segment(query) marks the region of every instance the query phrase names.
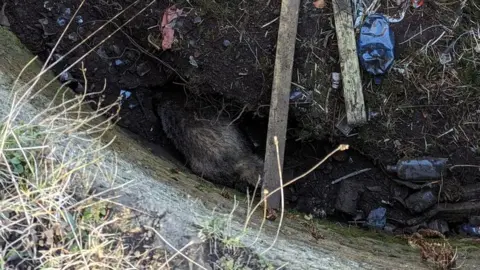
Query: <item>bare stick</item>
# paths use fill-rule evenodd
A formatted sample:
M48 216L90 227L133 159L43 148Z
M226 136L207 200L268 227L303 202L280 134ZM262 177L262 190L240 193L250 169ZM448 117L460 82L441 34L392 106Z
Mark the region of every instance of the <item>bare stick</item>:
M354 172L351 173L337 179L331 182L332 185L340 182L351 177L358 175L371 170L373 168L368 168L364 169Z

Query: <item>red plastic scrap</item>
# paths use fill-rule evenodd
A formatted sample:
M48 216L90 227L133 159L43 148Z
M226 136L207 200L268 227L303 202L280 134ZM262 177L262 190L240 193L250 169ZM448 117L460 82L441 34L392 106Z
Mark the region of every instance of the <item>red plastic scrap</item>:
M175 5L174 5L165 10L163 14L161 25L162 37L162 50L166 50L171 48L174 40L174 35L175 31L174 30L175 20L181 15L182 15L183 10L181 9L177 9Z

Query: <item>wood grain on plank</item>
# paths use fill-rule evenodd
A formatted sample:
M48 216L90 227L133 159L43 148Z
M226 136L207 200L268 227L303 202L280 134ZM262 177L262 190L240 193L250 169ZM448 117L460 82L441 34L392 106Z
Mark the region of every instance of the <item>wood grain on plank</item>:
M360 72L360 68L357 53L357 49L353 24L352 6L351 5L350 0L333 0L334 15L335 21L335 25L339 50L343 88L343 91L348 124L354 126L363 124L367 121Z
M268 129L264 171L264 179L263 188L272 191L280 186L279 177L279 169L282 171L288 118L289 102L295 45L297 30L300 0L282 0L281 11L276 49L276 57L274 71ZM281 202L280 191L267 198L268 208L279 209ZM280 168L278 168L278 164L276 147L274 143L274 136L277 136L279 144Z

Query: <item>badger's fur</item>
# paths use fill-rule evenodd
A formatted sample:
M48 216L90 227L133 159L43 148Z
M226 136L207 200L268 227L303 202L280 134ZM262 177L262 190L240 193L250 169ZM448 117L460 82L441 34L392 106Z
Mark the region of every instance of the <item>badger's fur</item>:
M192 171L202 177L216 183L231 187L245 188L246 183L256 186L263 169L263 161L255 155L238 127L229 119L225 117L218 117L212 113L211 117L200 116L197 110L186 107L183 89L169 85L177 89L157 95L154 101L154 109L161 121L163 129L167 136L171 140L178 151L182 153Z

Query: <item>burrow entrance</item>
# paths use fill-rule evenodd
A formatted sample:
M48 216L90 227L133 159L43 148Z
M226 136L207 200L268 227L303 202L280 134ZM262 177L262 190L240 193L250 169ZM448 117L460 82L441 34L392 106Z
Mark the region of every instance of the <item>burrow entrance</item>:
M354 136L344 137L334 125L342 116L342 92L331 90L330 73L339 69L331 7L317 9L306 0L302 2L293 85L294 93L311 93L321 95L306 104L292 101L284 173L288 178L300 175L315 164L340 143L349 143L354 149L335 156L312 173L286 190L288 208L318 218L330 218L361 226L371 211L383 206L386 210L387 224L385 230L392 233L414 232L420 228L429 227L450 235L459 233L461 224L470 223L469 218L480 213L480 207L457 209L429 216L428 210L413 215L405 204L405 198L432 187L408 186L395 182L393 176L384 172L384 165L395 163L399 157L427 155L449 157L457 164L479 164L477 123L455 129L453 140L448 129L459 121L454 116L464 115L473 124L478 117L473 110L476 92L466 98L447 94L427 95L421 92L412 80L394 72L381 86L373 85L366 76L365 89L371 121ZM175 4L183 11L175 26L176 39L171 50L162 51L159 24L166 8L172 4L167 1L139 1L119 0L85 4L75 17L55 53L59 56L64 55L119 13L123 13L71 53L56 69L57 74L91 50L87 56L68 73L68 78L76 81L70 85L73 91L81 91L85 85L81 68L85 66L88 92L104 90L102 94L92 98L107 104L115 101L121 94L125 96L118 125L161 147L180 164L184 162L183 157L166 137L152 107L152 97L163 90L161 86L175 76L185 79L189 98L202 110L208 110L231 119L251 143L252 149L259 157L263 157L278 23L279 1L179 1ZM7 1L6 12L11 28L31 51L45 60L81 1L28 1ZM417 36L417 29L437 24L439 6L432 4L411 12L394 30L406 30L399 41L398 59L408 59L426 42L441 35L436 29ZM432 188L440 204L476 201L480 176L478 168L466 167L447 176ZM413 62L415 78L422 77L421 86L430 89L437 88L439 68L417 68ZM458 77L471 80L470 66L463 66ZM365 169L369 170L335 184L330 183L344 176ZM448 102L464 101L462 106L446 108ZM478 82L471 81L471 87L478 87ZM465 16L474 16L466 10Z

